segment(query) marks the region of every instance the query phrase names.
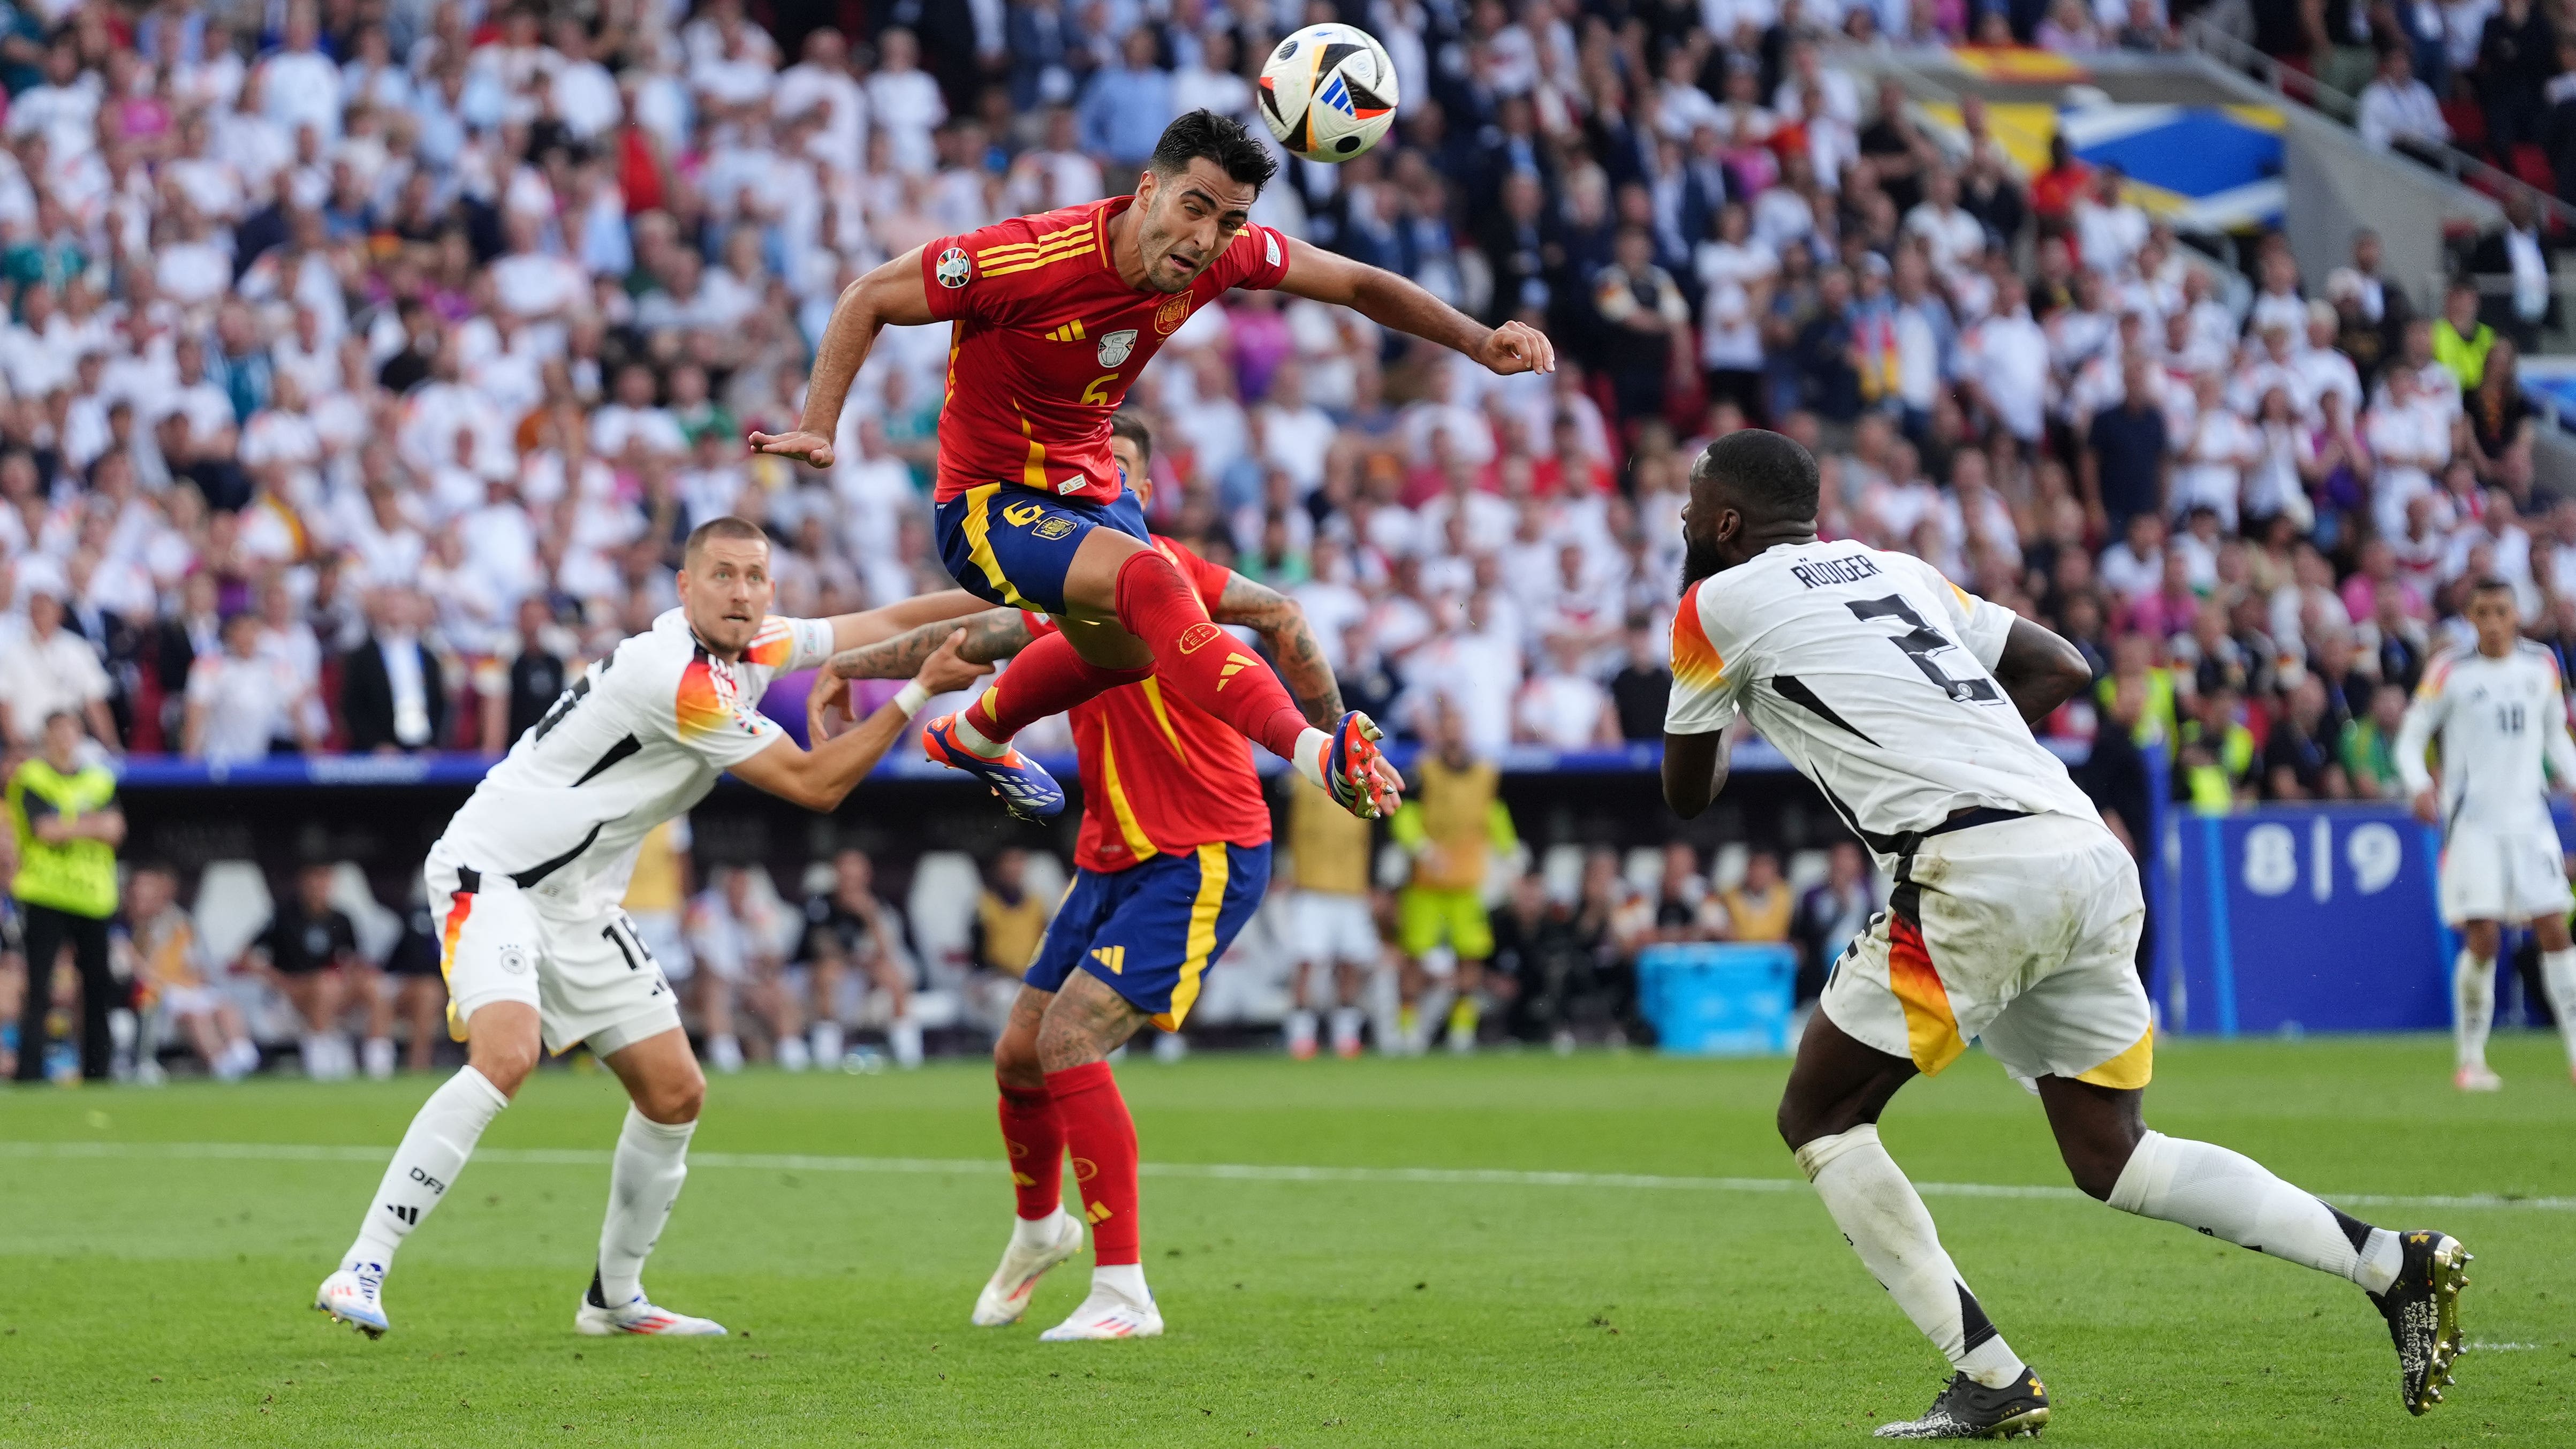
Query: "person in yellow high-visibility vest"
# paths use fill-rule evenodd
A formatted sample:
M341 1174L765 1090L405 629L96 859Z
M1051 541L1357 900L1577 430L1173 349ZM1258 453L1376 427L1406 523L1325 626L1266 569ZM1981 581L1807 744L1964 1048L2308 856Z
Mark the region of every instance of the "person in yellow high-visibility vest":
M1438 712L1433 745L1416 760L1416 794L1390 821L1390 837L1413 857L1411 880L1397 895L1397 943L1404 957L1402 1030L1410 1050L1422 1049L1445 1015L1451 1050L1463 1052L1474 1049L1486 993L1483 967L1494 951L1493 933L1482 895L1492 852L1510 850L1518 843L1509 812L1499 797L1499 767L1492 761L1472 756L1458 712L1445 706ZM1455 958L1454 971L1446 983L1435 983L1425 957L1445 943Z
M8 779L4 800L21 862L11 885L22 909L27 968L15 1076L20 1083L43 1080L52 978L57 956L66 944L72 948L81 983L81 1073L85 1080L104 1080L109 1074L111 1047L109 1020L118 992L110 967L109 923L118 906L116 851L124 839L125 821L118 803L114 776L101 765L80 763L83 725L78 714L59 710L45 721L41 753L23 763Z

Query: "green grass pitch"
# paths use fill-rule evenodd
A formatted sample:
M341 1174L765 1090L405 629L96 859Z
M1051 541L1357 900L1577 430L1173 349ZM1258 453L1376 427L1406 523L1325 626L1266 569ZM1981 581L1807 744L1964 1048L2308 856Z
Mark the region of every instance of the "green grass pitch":
M546 1072L505 1116L387 1284L394 1334L369 1343L307 1309L427 1082L19 1092L0 1097L0 1445L1707 1445L1864 1442L1874 1422L1920 1411L1945 1370L1842 1244L1769 1127L1784 1063L1522 1054L1353 1063L1214 1056L1122 1067L1148 1160L1146 1261L1171 1333L1148 1343L1040 1345L1034 1335L1079 1300L1088 1257L1052 1276L1021 1326L977 1331L965 1317L1007 1231L1010 1196L996 1154L990 1076L974 1063L872 1077L754 1073L714 1082L691 1180L647 1277L658 1299L735 1327L725 1341L586 1340L570 1331L595 1245L620 1097L604 1072ZM2508 1090L2470 1099L2448 1089L2446 1040L2166 1045L2148 1104L2156 1126L2232 1145L2325 1195L2554 1197L2442 1207L2356 1202L2377 1223L2451 1229L2479 1255L2463 1308L2470 1343L2451 1401L2420 1421L2403 1413L2382 1323L2350 1285L2058 1193L1975 1193L1969 1186L2063 1188L2037 1105L1980 1055L1899 1097L1884 1137L1926 1194L1962 1271L2056 1396L2055 1444L2570 1445L2576 1432L2576 1100L2553 1041L2513 1035L2496 1052ZM1319 1175L1190 1171L1211 1164L1337 1169ZM1503 1181L1388 1169L1507 1169Z

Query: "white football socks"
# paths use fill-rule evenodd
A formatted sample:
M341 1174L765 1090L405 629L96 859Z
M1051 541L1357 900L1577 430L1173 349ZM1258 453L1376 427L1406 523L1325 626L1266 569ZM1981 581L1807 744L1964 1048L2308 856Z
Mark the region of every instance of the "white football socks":
M844 1030L837 1021L823 1020L814 1023L809 1030L811 1054L816 1065L827 1070L838 1067L844 1054L845 1044Z
M812 1056L805 1038L796 1034L785 1034L776 1039L775 1050L777 1065L784 1071L792 1073L805 1071L812 1064Z
M389 1080L395 1073L397 1062L396 1045L389 1037L369 1037L362 1044L365 1075L372 1080Z
M1062 1235L1061 1221L1067 1214L1060 1204L1053 1214L1033 1220L1013 1217L1012 1248L1027 1251L1041 1251L1053 1246Z
M908 1070L921 1066L924 1057L923 1034L921 1024L909 1014L894 1019L888 1026L889 1043L898 1067Z
M2364 1224L2277 1177L2251 1159L2223 1147L2147 1131L2124 1168L2107 1203L2113 1208L2190 1227L2255 1250L2353 1281L2373 1294L2386 1292L2403 1262L2396 1233Z
M738 1038L730 1034L720 1034L708 1038L706 1049L707 1062L719 1072L729 1074L741 1071L744 1061L743 1054Z
M468 1065L435 1090L416 1115L391 1160L354 1242L344 1257L344 1266L366 1262L388 1270L400 1244L435 1207L469 1158L481 1133L510 1100L474 1067Z
M1338 1055L1348 1056L1356 1054L1360 1047L1364 1015L1358 1007L1345 1007L1335 1008L1332 1014L1330 1028L1333 1048Z
M1105 1289L1116 1292L1130 1303L1141 1307L1153 1302L1140 1264L1105 1265L1095 1264L1091 1284L1092 1292L1096 1295Z
M991 740L972 725L968 711L960 710L954 716L954 738L968 751L984 759L1000 759L1010 751L1009 740L997 741Z
M2485 1067L2486 1047L2491 1030L2495 999L2495 961L2478 959L2464 948L2456 958L2453 981L2454 1025L2458 1067Z
M2544 986L2572 1065L2576 1065L2576 946L2564 950L2543 953L2541 960Z
M1846 1132L1819 1138L1796 1150L1797 1161L1866 1267L1909 1317L1958 1370L1989 1389L2013 1384L2025 1368L1977 1303L1939 1241L1935 1225L1916 1191L1880 1143L1875 1124L1864 1124Z
M639 1294L641 1268L653 1249L687 1176L685 1153L697 1123L665 1124L651 1121L630 1105L614 1152L609 1200L601 1237L598 1264L602 1301L612 1309L626 1304Z
M1315 1012L1301 1008L1290 1012L1285 1023L1285 1035L1287 1048L1293 1056L1310 1056L1316 1051L1319 1022Z

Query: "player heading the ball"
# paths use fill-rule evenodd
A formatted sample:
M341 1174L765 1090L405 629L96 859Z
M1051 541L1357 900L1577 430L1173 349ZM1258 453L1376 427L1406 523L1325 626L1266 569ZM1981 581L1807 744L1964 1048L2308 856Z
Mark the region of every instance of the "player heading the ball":
M1301 244L1248 218L1277 161L1239 121L1198 109L1167 126L1133 193L937 239L862 276L839 297L816 358L799 431L749 435L753 449L829 466L847 390L884 326L954 323L935 492L937 542L958 582L990 603L1048 614L1077 625L1034 642L977 702L925 730L929 757L981 777L1017 816L1042 820L1063 809L1062 788L1008 744L1019 729L1106 690L1149 677L1293 764L1355 815L1389 814L1396 796L1376 769L1378 727L1354 710L1329 731L1310 726L1267 665L1214 624L1181 570L1148 543L1144 518L1109 452L1109 421L1148 362L1193 313L1234 287L1270 289L1353 308L1381 325L1458 350L1500 375L1554 370L1550 341L1523 323L1486 328L1403 277Z

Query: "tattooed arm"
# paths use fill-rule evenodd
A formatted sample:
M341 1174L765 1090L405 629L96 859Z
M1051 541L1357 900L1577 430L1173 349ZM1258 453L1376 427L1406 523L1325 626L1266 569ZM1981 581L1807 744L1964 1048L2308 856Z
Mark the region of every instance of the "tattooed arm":
M1298 603L1237 573L1230 576L1212 616L1217 623L1248 626L1259 632L1271 647L1288 688L1312 726L1331 731L1345 710L1335 677Z
M825 664L825 672L843 679L910 679L951 634L962 630L966 637L959 655L974 663L989 663L1013 654L1028 644L1032 635L1023 616L1016 610L994 609L970 616L923 625L874 643L837 652Z
M827 661L808 695L808 737L819 742L837 737L849 724L847 680L913 678L953 634L960 639L959 658L975 664L988 664L1024 648L1032 635L1022 615L1015 610L995 609L978 614L926 624L872 643L839 651Z

